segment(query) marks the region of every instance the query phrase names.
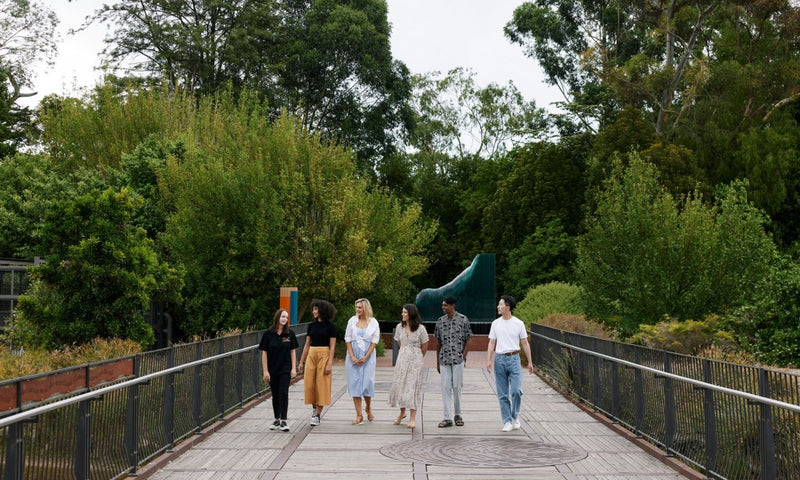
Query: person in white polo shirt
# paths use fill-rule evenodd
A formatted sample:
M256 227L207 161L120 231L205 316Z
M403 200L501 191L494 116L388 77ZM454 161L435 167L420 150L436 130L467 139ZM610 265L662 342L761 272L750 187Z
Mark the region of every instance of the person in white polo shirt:
M506 432L520 428L519 416L521 405L522 389L521 362L519 353L520 349L520 343L528 361L528 370L533 375L530 346L526 329L524 323L512 314L513 309L516 303L513 297L504 294L498 303L497 310L500 317L492 322L489 335L489 343L487 351L487 371L494 371L496 383L497 396L499 400L503 424L502 431Z

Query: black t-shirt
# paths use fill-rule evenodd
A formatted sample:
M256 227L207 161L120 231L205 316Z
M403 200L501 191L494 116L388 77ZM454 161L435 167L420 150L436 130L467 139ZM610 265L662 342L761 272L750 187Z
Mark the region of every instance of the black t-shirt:
M268 370L271 375L289 373L291 372L291 350L297 349L299 345L294 332L290 330L279 335L275 330L271 329L265 332L259 344L259 349L267 352Z
M321 322L315 321L308 326L307 335L311 340L310 347L330 347L330 339L336 337L336 331L333 323L327 322Z

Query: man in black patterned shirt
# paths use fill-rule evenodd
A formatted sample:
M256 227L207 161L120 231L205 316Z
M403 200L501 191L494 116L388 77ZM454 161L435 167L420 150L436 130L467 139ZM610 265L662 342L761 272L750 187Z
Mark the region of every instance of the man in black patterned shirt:
M434 335L437 340L437 370L441 376L442 397L444 406L444 420L438 425L440 428L449 427L453 425L463 426L464 424L461 414L461 394L463 383L463 375L469 340L472 334L469 321L466 316L455 311L456 297L448 296L443 299L442 309L445 314L437 320ZM455 413L454 419L451 419L451 394Z

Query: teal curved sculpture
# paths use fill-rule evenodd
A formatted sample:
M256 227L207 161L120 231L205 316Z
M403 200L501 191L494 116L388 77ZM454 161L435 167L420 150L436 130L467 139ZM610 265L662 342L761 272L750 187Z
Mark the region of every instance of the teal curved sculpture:
M495 254L491 253L477 254L470 266L445 285L438 288L423 289L417 294L415 303L420 313L423 322L430 323L434 322L443 315L441 306L443 298L451 294L457 299L456 310L467 316L471 323L489 323L496 318L495 299Z

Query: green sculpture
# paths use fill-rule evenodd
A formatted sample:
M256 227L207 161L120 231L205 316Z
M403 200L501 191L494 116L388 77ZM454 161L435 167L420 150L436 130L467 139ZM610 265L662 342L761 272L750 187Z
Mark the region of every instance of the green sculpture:
M441 287L424 289L418 293L415 303L419 310L423 323L433 323L443 315L441 306L444 296L452 295L457 298L456 310L467 316L471 323L489 323L497 317L495 306L495 253L486 253L477 255L470 266L445 285Z

